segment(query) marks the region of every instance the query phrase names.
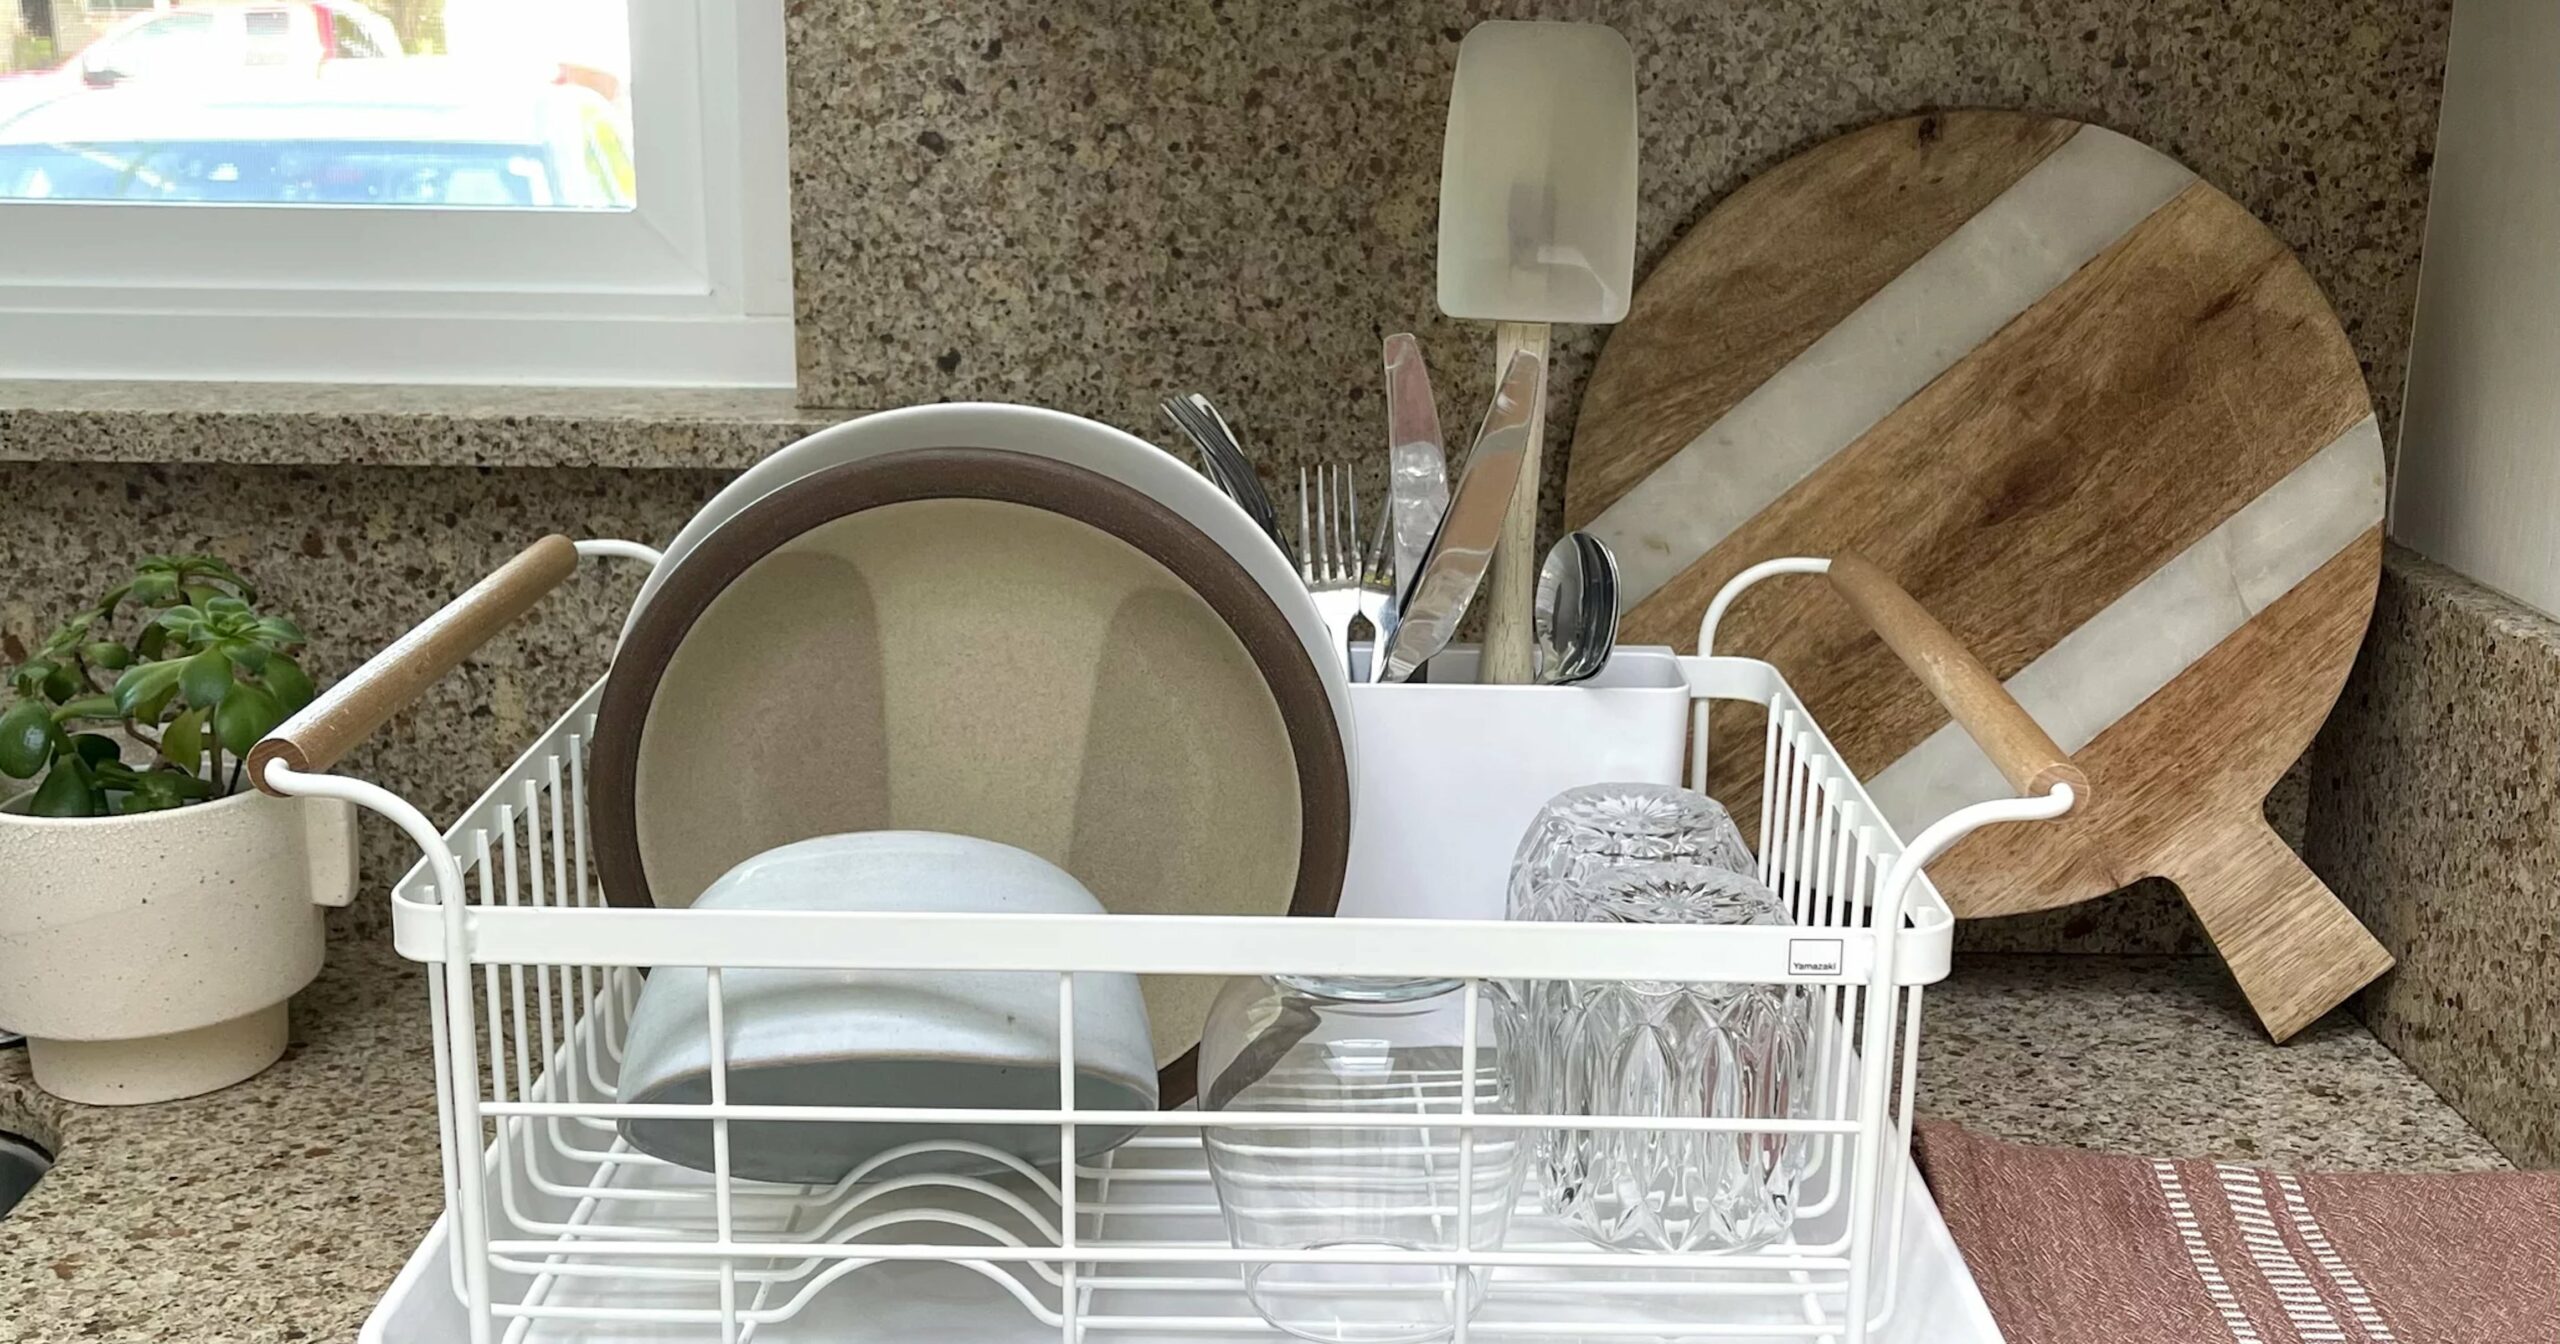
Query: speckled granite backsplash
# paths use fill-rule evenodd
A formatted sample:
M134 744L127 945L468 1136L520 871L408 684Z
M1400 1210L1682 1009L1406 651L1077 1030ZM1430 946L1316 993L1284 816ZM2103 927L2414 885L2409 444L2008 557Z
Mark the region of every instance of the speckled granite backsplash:
M2361 995L2356 1009L2376 1034L2519 1165L2560 1165L2560 870L2560 623L2401 547L2390 551L2365 649L2315 752L2307 858L2398 960L2398 966Z
M63 613L92 600L138 553L206 549L239 563L258 581L272 610L296 614L314 638L310 665L331 676L352 667L541 534L667 538L726 477L707 472L433 469L90 466L0 462L0 499L8 502L0 556L0 662L12 662ZM345 771L397 790L443 823L453 818L602 672L639 577L635 569L591 563L346 760ZM378 930L389 923L388 885L417 860L417 849L382 819L361 813L363 879L354 903L331 917L348 930Z

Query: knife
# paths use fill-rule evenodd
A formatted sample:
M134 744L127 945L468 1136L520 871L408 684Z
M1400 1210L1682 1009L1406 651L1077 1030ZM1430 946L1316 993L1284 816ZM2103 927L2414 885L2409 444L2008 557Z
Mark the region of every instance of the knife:
M1399 618L1387 650L1383 680L1395 682L1409 681L1418 667L1447 647L1485 572L1528 454L1543 360L1534 350L1522 349L1511 360L1467 458L1452 499L1432 537L1423 562L1411 586L1400 595Z
M1443 433L1422 352L1413 334L1389 335L1383 344L1390 457L1390 506L1395 590L1399 595L1413 587L1432 537L1450 503Z

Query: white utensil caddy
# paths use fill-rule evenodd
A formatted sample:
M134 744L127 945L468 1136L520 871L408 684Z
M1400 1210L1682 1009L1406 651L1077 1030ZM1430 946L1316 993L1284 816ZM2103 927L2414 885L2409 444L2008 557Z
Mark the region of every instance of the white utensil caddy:
M1298 1259L1488 1265L1487 1299L1455 1339L1677 1338L1940 1342L1999 1338L1907 1158L1922 992L1947 972L1953 919L1922 865L1978 825L2058 817L2085 787L2059 752L2021 753L2018 736L2043 737L1987 675L1950 674L1904 642L1948 639L1897 591L1862 604L1842 559L1833 577L2029 795L1966 807L1906 842L1892 832L1777 670L1750 658L1664 656L1685 706L1642 751L1677 761L1682 718L1691 719L1690 777L1705 779L1709 703L1743 701L1767 710L1757 843L1765 879L1792 904L1795 929L1514 924L1486 921L657 911L607 908L589 869L584 766L594 687L447 831L386 789L324 772L337 756L567 574L569 543L549 537L386 651L259 746L251 771L270 792L349 799L398 823L425 855L392 891L398 951L428 965L448 1208L364 1328L365 1341L1032 1341L1280 1339L1244 1302L1237 1267L1273 1254L1230 1249L1200 1160L1200 1126L1252 1120L1241 1113L1158 1112L1149 1134L1098 1160L1074 1161L1074 1128L1127 1113L751 1107L727 1104L719 1030L724 967L1008 970L1056 975L1063 1058L1074 1058L1071 972L1398 975L1491 979L1778 981L1813 986L1823 1007L1817 1034L1819 1097L1803 1119L1662 1121L1643 1128L1811 1134L1817 1154L1793 1238L1754 1254L1654 1255L1602 1252L1536 1214L1533 1190L1499 1252L1311 1251ZM1070 1179L1025 1167L990 1177L916 1175L809 1189L728 1178L727 1120L1016 1122L1054 1128ZM720 1171L698 1174L636 1153L617 1137L616 1067L643 967L705 966L715 1077L710 1105L647 1108L713 1123ZM1824 573L1831 561L1774 561L1739 576L1709 612L1700 648L1732 594L1775 573ZM1517 830L1432 836L1452 854L1509 856ZM1545 1128L1535 1118L1466 1114L1414 1120L1441 1129ZM1588 693L1549 687L1485 697L1512 706ZM632 543L586 542L576 554L656 560ZM1391 1124L1374 1113L1292 1116L1289 1124ZM1363 687L1362 724L1403 691ZM1377 742L1364 742L1363 770L1398 772Z
M1433 661L1431 685L1351 685L1352 724L1359 744L1353 832L1340 916L1500 920L1505 916L1508 873L1517 844L1544 805L1563 790L1592 782L1679 784L1692 699L1690 684L1672 649L1620 648L1600 675L1576 688L1475 685L1476 649L1454 648Z

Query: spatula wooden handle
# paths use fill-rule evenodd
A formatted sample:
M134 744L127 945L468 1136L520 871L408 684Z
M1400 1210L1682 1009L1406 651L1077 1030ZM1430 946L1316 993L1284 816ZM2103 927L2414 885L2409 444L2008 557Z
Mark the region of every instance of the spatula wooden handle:
M1533 603L1540 558L1536 545L1543 454L1550 327L1541 323L1502 323L1497 325L1497 381L1519 351L1534 353L1541 360L1541 375L1532 401L1528 447L1491 561L1485 588L1486 620L1480 678L1484 684L1527 684L1535 676Z
M1843 553L1831 558L1828 574L1834 588L1923 683L2022 796L2041 795L2060 782L2073 786L2076 806L2085 806L2090 794L2086 775L1984 664L1887 573L1860 555Z
M541 538L389 645L258 742L250 752L247 773L261 791L282 795L266 778L266 766L276 762L298 771L324 771L569 576L578 560L574 544L561 535Z

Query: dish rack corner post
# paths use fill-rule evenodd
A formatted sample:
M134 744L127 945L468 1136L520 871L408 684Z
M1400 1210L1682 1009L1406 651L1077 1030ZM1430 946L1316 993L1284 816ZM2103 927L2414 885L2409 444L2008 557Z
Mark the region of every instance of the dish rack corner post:
M1862 1127L1848 1179L1850 1256L1844 1297L1846 1341L1858 1344L1893 1310L1890 1295L1880 1312L1870 1306L1885 1132L1893 1128L1907 1141L1914 1058L1901 1058L1906 1096L1898 1126L1890 1102L1904 979L1898 956L1909 896L1929 863L1977 828L1998 823L2055 819L2069 812L2086 789L2085 776L1977 660L1888 577L1860 556L1781 557L1746 566L1717 591L1700 619L1698 663L1711 662L1719 624L1743 592L1772 577L1797 574L1829 576L1839 594L1861 613L2018 789L2020 796L1970 803L1935 820L1896 853L1873 899L1874 960L1861 1027L1857 1114ZM1711 758L1709 707L1701 677L1695 676L1689 763L1692 788L1707 791ZM1777 774L1779 723L1772 705L1770 782ZM1772 797L1763 800L1764 836L1768 831ZM1777 861L1764 852L1763 864L1774 872Z
M1719 590L1701 618L1697 646L1700 657L1713 656L1717 630L1725 614L1744 591L1769 578L1784 574L1825 574L1831 567L1830 559L1817 557L1784 557L1755 564L1738 573ZM1700 694L1693 702L1690 742L1690 786L1702 792L1707 790L1710 764L1710 697Z
M640 543L609 539L577 541L551 535L538 541L338 682L259 743L250 758L252 785L270 794L338 799L390 820L419 848L422 868L435 887L442 935L440 950L403 947L404 954L441 963L441 981L429 978L430 1026L439 1116L439 1143L450 1225L460 1240L454 1285L472 1305L490 1302L487 1191L477 1152L484 1117L479 1103L477 1035L469 1016L472 992L470 934L463 866L448 837L419 809L387 788L327 772L337 759L561 582L580 558L611 557L655 567L661 553ZM492 1315L476 1308L468 1314L469 1344L492 1344Z
M476 1035L466 1019L461 1030L454 1027L450 1004L461 1004L467 1013L472 989L463 869L446 839L425 814L394 793L368 782L271 763L263 771L262 784L282 794L341 799L388 819L418 846L435 884L444 933L440 982L430 984L431 1033L439 1107L439 1140L452 1219L462 1247L457 1262L469 1300L483 1303L489 1299L486 1200L479 1163L470 1159L482 1130L478 1086L456 1087L454 1080L477 1079L479 1066ZM490 1320L484 1312L470 1315L470 1344L490 1344Z

